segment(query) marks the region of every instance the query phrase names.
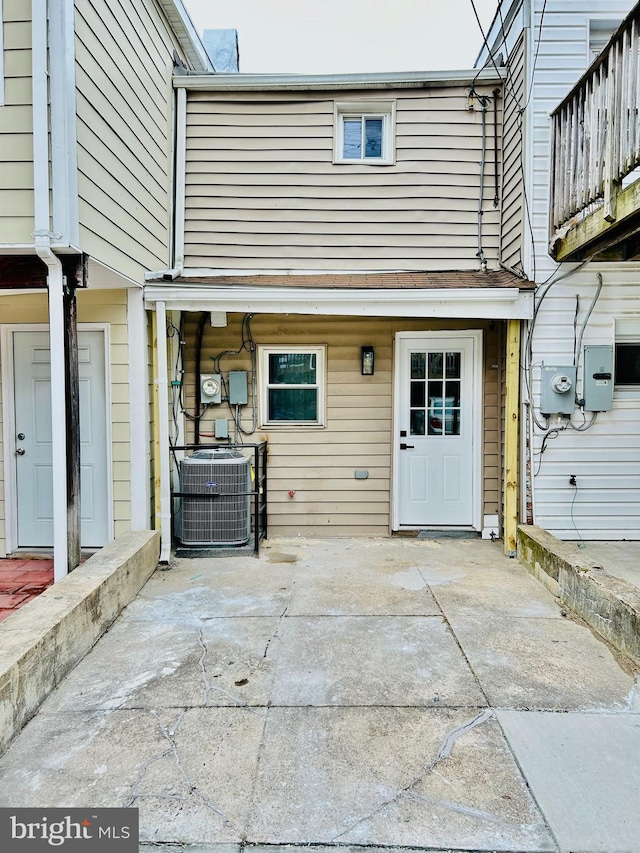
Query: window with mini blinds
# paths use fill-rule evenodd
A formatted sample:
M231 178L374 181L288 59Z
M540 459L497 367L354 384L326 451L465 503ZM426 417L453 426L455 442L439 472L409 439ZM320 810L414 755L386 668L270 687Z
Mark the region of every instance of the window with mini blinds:
M260 347L260 358L261 421L265 425L324 425L325 347Z
M375 165L388 165L393 163L395 158L394 145L394 129L395 107L394 102L364 102L335 103L335 126L334 163L345 163Z

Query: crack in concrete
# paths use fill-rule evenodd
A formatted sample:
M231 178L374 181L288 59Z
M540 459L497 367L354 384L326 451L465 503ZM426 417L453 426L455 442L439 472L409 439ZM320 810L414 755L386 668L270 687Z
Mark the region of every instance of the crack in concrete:
M211 692L217 693L231 700L236 706L243 707L247 707L248 703L244 700L215 685L211 684L209 680L206 668L205 661L208 651L203 635L202 628L199 631L198 641L201 651L201 655L199 661L199 666L201 671L203 683L203 705L207 708L209 701L209 696Z
M293 589L290 594L287 602L283 611L280 615L276 629L272 636L267 641L263 655L263 660L266 659L271 645L279 636L284 619L286 617L290 604Z
M224 812L219 809L199 790L182 765L177 745L175 741L175 735L186 713L186 709L184 707L171 728L167 728L161 721L156 711L150 711L155 716L163 736L170 743L166 754L172 754L177 768L186 783L188 793L196 797L212 812L220 818L225 826L240 834L239 830ZM177 799L187 803L188 798L177 795ZM154 794L147 794L146 797L152 797Z
M155 763L172 754L172 750L169 746L159 755L155 756L147 761L142 765L136 778L131 786L131 793L128 800L123 803L124 808L130 807L137 799L149 797L184 799L177 795L173 798L166 795L154 794L144 794L137 789L141 783L149 767ZM177 728L187 710L183 708L176 722L173 732L175 732ZM163 728L156 711L149 712L155 717L162 730Z
M449 757L457 739L479 725L494 717L494 710L486 709L470 720L451 730L445 737L434 759L420 775L403 788L394 796L386 800L370 813L356 821L340 833L331 838L331 843L335 842L357 827L370 820L390 805L394 804L405 796L419 796L414 790L428 775L432 773L439 763Z

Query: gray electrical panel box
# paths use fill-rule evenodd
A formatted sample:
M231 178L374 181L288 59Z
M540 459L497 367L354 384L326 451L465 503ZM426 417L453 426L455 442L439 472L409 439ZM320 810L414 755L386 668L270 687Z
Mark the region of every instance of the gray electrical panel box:
M600 411L608 411L612 409L614 380L613 375L613 361L614 357L612 345L592 345L584 347L583 399L585 411L595 412Z
M540 412L544 415L557 414L571 416L575 410L576 384L576 368L572 366L542 366L541 381Z
M248 390L247 371L229 371L229 403L232 405L245 405L248 401Z

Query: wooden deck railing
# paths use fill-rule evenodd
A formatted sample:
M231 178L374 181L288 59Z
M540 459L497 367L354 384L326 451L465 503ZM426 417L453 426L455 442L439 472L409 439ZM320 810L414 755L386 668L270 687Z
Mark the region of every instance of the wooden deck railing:
M590 208L604 206L604 219L608 222L616 221L616 198L624 179L640 165L640 129L638 122L640 103L640 2L625 19L605 49L552 114L551 189L551 237L575 216L578 220L590 212Z

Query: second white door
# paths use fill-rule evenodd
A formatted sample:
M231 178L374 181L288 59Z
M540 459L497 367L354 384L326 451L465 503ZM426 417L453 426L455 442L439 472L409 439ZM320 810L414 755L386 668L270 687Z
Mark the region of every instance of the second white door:
M14 331L13 336L13 352L15 384L15 434L18 547L50 547L53 543L53 509L52 454L59 451L51 443L51 399L49 336L46 331ZM108 464L106 414L105 345L103 331L80 331L78 335L81 453L81 542L84 547L100 547L110 540L108 502Z

